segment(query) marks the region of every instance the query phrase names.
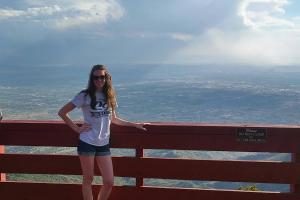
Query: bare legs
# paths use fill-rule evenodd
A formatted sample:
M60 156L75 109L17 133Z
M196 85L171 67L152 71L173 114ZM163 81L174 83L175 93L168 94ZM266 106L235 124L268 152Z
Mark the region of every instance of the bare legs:
M82 192L84 200L93 200L92 187L93 178L94 174L94 159L96 159L97 164L101 172L103 182L103 186L100 191L97 200L107 200L112 189L114 182L113 168L112 163L111 156L79 156L81 164L83 175Z
M93 178L94 174L94 156L79 156L81 164L81 167L83 175L82 189L83 199L86 200L93 200L92 187Z
M103 186L100 191L98 196L97 200L107 200L111 192L112 188L114 184L114 178L112 161L111 156L97 156L96 159L97 164L101 172L103 182Z

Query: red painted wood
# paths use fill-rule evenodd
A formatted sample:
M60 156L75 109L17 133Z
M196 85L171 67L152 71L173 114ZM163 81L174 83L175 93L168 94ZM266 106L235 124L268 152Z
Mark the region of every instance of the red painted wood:
M300 200L300 194L285 193L265 192L256 192L229 190L225 190L203 189L190 189L168 188L148 187L144 186L141 190L142 198L140 199L147 200L164 200L168 199L177 200L231 200Z
M112 147L125 148L163 149L194 150L228 151L271 152L280 152L284 153L295 152L300 152L300 127L274 126L266 127L267 131L267 142L260 144L249 144L236 141L236 135L237 129L245 126L226 126L190 125L186 124L174 125L154 124L146 126L149 131L145 132L132 127L112 126L112 134L111 139L112 143ZM0 144L9 145L52 146L76 146L78 135L62 122L40 122L24 121L12 123L9 121L2 121L0 128ZM59 143L56 139L60 138ZM255 126L260 128L263 126Z
M237 129L245 126L222 126L196 125L190 126L187 124L173 125L153 124L147 127L148 130L146 134L128 126L127 128L113 130L112 139L112 144L117 147L132 148L157 149L167 149L190 150L201 150L224 151L239 151L262 152L280 152L284 153L295 152L300 152L300 133L299 131L300 127L290 126L292 127L280 126L277 127L273 126L268 127L256 126L252 126L254 127L267 129L267 142L260 144L250 144L239 142L237 142L236 137Z
M142 149L166 149L193 150L269 152L300 153L300 126L247 125L247 127L265 128L267 132L267 139L265 143L253 144L237 142L236 137L237 129L246 126L234 124L230 125L189 123L155 123L146 126L147 132L132 127L112 126L111 147L122 148L132 148L137 149L137 158L119 157L113 158L116 176L125 176L136 177L138 187L116 187L110 199L138 199L149 200L154 198L159 199L192 199L235 200L240 199L247 200L260 199L258 200L300 199L298 188L300 180L299 169L299 162L288 163L249 161L224 161L152 158L143 158ZM73 131L62 122L52 121L3 121L0 125L0 145L45 146L64 146L69 147L76 146L78 139L78 134ZM175 188L158 188L141 186L143 178L160 178L194 180L210 180L277 183L285 183L294 184L294 193L248 192L217 190L207 190ZM54 155L18 155L0 154L0 172L40 173L55 174L81 174L78 156ZM68 184L17 183L6 182L0 182L0 194L7 199L80 199L80 185ZM100 186L95 186L94 192Z
M15 173L38 174L54 174L77 175L82 175L79 159L77 155L51 155L47 154L43 155L31 154L0 154L0 171L8 173ZM114 175L122 177L135 177L139 173L139 166L137 158L133 157L113 157ZM100 171L95 162L95 175L101 175Z
M0 169L0 182L2 182L6 181L6 177L5 173L1 173L2 172L4 172ZM4 152L5 154L5 147L0 145L0 157ZM0 163L1 165L1 161Z
M0 183L0 191L1 197L8 197L4 199L11 200L82 200L81 188L81 184L65 184L43 183L34 183L14 182L10 182L6 182ZM139 192L134 186L114 186L113 190L109 199L110 200L129 199L133 199L129 197L136 197ZM95 197L96 197L100 189L101 185L93 185L93 193Z
M300 163L291 163L271 161L232 161L210 160L169 159L161 158L145 158L123 157L113 157L114 170L115 176L128 177L135 177L142 182L137 182L137 186L143 186L143 178L154 178L171 179L194 180L223 181L242 182L273 183L295 184L299 183L300 171ZM48 174L81 175L80 163L77 156L73 155L48 155L2 154L0 157L0 171L8 173ZM96 165L95 167L97 175L101 175Z
M300 194L292 193L262 192L251 192L231 190L196 189L161 188L144 186L139 188L131 186L115 186L109 199L110 200L128 199L133 200L164 200L168 199L177 200L197 200L201 199L210 200L283 200L300 200ZM81 186L78 184L66 184L32 183L8 182L0 183L0 194L5 197L9 197L8 200L18 200L22 199L31 200L41 200L39 199L48 200L64 200L68 199L77 200L81 200ZM93 188L94 195L96 195L99 190L100 186L96 184Z
M195 180L217 181L238 182L272 183L299 183L300 171L300 167L299 163L294 163L270 161L234 161L212 160L197 160L181 159L147 158L142 158L139 164L143 178L159 178L172 179Z
M290 185L290 189L292 193L300 193L300 177L298 176L295 177L299 180L298 181L296 185L295 183ZM292 163L295 163L300 164L300 153L293 153L292 156ZM298 168L298 172L300 169L300 168Z
M76 145L78 141L78 134L61 122L41 121L18 121L14 122L8 121L3 121L0 125L0 144L10 145L33 146L67 146L71 147Z
M78 156L72 155L48 155L26 154L2 154L0 157L0 170L7 173L16 173L39 174L57 174L76 175L81 174L80 162Z
M137 170L136 181L136 186L140 187L144 185L144 181L141 171L142 169L139 163L141 162L139 162L138 165L139 165L138 168L139 169L141 170ZM141 148L137 149L136 150L136 157L138 160L139 161L141 161L140 160L144 155L144 150Z

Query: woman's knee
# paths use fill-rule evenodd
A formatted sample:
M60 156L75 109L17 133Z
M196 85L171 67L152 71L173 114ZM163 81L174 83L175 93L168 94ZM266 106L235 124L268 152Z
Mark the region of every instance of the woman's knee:
M103 186L110 188L112 188L114 185L114 179L110 179L108 180L103 180Z
M85 174L87 175L83 175L83 183L86 184L92 184L94 176L92 175L94 174Z

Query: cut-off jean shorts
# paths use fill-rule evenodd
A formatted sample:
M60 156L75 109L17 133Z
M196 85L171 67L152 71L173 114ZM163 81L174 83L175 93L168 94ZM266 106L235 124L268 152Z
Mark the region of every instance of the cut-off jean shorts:
M111 155L110 148L109 144L102 146L97 146L89 144L80 140L79 141L77 148L77 151L78 155L87 156L106 156Z

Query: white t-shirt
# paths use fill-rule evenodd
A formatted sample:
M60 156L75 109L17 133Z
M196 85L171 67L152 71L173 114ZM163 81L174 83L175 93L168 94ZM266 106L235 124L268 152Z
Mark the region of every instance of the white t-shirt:
M105 95L101 92L96 92L96 105L94 110L90 106L91 99L89 95L85 92L81 92L75 96L71 101L77 108L81 108L83 114L84 122L90 124L91 128L89 131L80 133L80 140L93 145L98 146L103 146L109 143L110 132L111 116L111 111L108 107Z

